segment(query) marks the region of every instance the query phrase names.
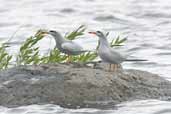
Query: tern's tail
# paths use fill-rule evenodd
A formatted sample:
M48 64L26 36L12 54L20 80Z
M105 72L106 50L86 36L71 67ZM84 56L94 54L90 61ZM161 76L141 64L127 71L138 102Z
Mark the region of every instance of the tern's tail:
M125 61L131 62L132 61L147 61L149 60L141 59L126 59Z

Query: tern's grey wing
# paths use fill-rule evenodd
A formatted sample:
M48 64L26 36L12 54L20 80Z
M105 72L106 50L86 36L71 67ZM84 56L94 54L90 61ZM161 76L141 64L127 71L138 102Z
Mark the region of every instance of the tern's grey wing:
M121 63L126 60L126 56L125 58L123 55L111 48L109 54L110 57L113 61L117 63Z
M116 64L120 64L123 60L124 59L121 54L116 52L117 51L112 50L112 48L104 48L103 50L101 49L98 50L98 53L101 59L106 62Z
M66 43L62 43L61 46L64 50L67 50L72 52L76 52L83 51L83 48L79 45L73 42L64 42Z

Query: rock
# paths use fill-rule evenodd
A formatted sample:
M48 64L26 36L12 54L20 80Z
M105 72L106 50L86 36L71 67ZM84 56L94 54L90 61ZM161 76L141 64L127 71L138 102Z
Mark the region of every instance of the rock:
M171 83L155 74L143 71L135 70L120 70L117 72L109 72L103 69L99 68L94 69L90 67L82 65L76 64L47 64L36 66L37 65L24 66L20 66L8 69L0 72L0 105L10 107L26 105L33 104L45 104L50 103L59 105L64 107L71 108L86 107L97 108L112 107L116 104L125 101L140 99L157 99L166 98L171 96Z

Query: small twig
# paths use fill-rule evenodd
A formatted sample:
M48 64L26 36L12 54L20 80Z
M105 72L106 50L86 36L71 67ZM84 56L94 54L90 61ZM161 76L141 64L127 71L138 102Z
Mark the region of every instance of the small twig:
M18 28L11 36L6 42L7 43L13 39L15 35L23 26L24 25L19 26Z

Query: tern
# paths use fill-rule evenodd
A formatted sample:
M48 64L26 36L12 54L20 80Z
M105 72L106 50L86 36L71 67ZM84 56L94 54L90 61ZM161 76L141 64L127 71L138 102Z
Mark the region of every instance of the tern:
M54 30L51 30L47 32L43 32L43 34L50 34L55 40L56 44L56 48L58 48L60 52L64 53L68 55L68 59L67 62L71 62L71 55L78 55L85 52L88 52L88 50L83 50L83 49L80 45L76 43L71 40L66 39L58 32Z
M147 60L139 59L128 59L124 56L115 50L114 48L110 47L110 45L107 40L106 35L104 35L101 31L97 31L95 32L89 32L90 34L94 34L98 36L100 44L99 43L99 47L97 51L98 51L98 54L102 60L103 61L107 63L109 63L110 67L109 65L109 71L111 71L111 68L112 66L113 68L112 70L115 71L116 71L118 67L119 67L122 62L127 61L145 61Z

